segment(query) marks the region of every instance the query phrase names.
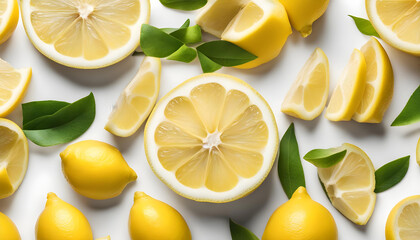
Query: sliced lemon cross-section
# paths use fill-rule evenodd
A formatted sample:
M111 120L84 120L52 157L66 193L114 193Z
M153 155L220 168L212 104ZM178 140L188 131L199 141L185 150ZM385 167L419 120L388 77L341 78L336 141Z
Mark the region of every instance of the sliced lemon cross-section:
M386 228L385 232L386 240L411 240L420 239L420 223L419 219L420 213L420 194L415 196L407 197L398 203L391 211L388 217L386 224Z
M1 44L7 40L12 34L16 28L19 18L19 10L18 1L16 0L3 0L1 1L0 2L0 44Z
M277 126L272 111L264 99L250 86L241 80L228 75L218 74L203 74L186 81L164 96L155 107L146 125L145 136L145 145L146 155L151 167L158 177L178 194L197 201L218 202L226 202L235 200L251 192L260 185L270 171L277 153L278 141L278 135Z
M67 66L78 68L96 68L108 66L121 60L135 50L139 44L141 24L148 22L150 14L150 5L149 0L22 0L21 4L23 25L30 40L39 51L52 60Z

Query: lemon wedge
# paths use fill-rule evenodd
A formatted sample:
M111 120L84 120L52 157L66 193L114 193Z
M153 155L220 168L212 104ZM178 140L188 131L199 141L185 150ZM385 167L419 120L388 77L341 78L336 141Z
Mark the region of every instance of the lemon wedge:
M22 130L13 122L7 119L0 118L0 137L1 135L0 145L0 199L10 196L16 191L22 182L27 170L29 154L28 153L28 145L27 140Z
M284 100L281 108L282 112L294 117L300 118L306 120L313 120L321 114L325 107L329 91L329 66L328 59L324 52L318 47L312 54L298 74L297 78L288 92Z
M340 79L332 95L326 111L326 118L332 121L346 121L350 120L356 111L359 106L363 96L364 90L366 83L366 62L361 50L355 49L352 54L350 60L342 74Z
M21 0L22 21L28 37L34 46L44 55L54 61L70 67L90 69L104 67L120 61L134 51L139 46L141 25L148 22L150 14L150 0Z
M420 195L416 195L404 199L397 204L391 211L387 219L385 232L386 240L409 240L420 239L420 231L419 233L420 223L418 217L420 214Z
M291 32L291 28L286 11L281 3L277 0L214 0L208 2L206 6L200 12L196 20L197 24L201 26L203 30L212 34L222 39L233 43L237 45L258 57L258 58L250 62L237 66L239 68L253 68L269 61L276 57L279 53Z
M152 169L159 178L178 194L197 201L216 202L226 202L235 200L248 194L258 187L267 176L272 166L276 156L279 142L276 122L270 107L263 98L250 86L241 80L228 75L212 73L200 75L184 82L166 95L159 101L149 118L145 130L145 150L148 161Z
M161 61L159 58L149 57L145 57L136 75L121 94L113 110L110 115L107 123L105 129L116 136L127 137L135 133L149 115L155 104L159 93L161 70Z
M0 44L1 44L7 40L12 34L16 28L19 18L19 8L17 0L4 0L0 2Z
M368 16L373 26L384 41L385 41L392 46L398 49L414 55L420 56L420 37L419 33L420 25L420 2L417 0L406 0L402 1L390 0L366 0L366 8Z
M359 225L365 225L368 221L372 214L375 206L376 198L376 194L374 193L375 185L375 170L371 161L365 152L354 145L345 143L342 147L343 149L348 150L343 160L334 166L327 168L318 168L318 174L321 181L324 185L329 198L335 208L339 210L343 215L353 222Z

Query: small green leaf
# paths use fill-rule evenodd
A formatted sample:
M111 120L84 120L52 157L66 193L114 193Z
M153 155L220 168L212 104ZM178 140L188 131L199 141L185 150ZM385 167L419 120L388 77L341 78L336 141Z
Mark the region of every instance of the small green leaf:
M232 240L259 240L259 238L254 235L251 231L240 225L236 223L231 219L229 219L229 223Z
M378 38L380 38L379 34L376 31L369 20L368 20L350 15L349 15L354 21L358 29L362 34L370 36L374 36Z
M174 37L157 28L147 24L143 24L141 30L140 44L143 51L147 56L151 56L161 58L165 58L169 56L175 52L184 45L181 41Z
M414 92L409 99L406 105L402 111L398 116L393 122L390 126L402 126L412 124L416 122L420 121L420 84L419 86Z
M161 28L160 30L164 31L165 33L169 34L173 32L178 30L179 29L185 28L189 27L190 23L190 19L187 19L180 28Z
M166 7L174 9L183 10L189 11L198 9L206 5L207 1L208 0L160 0L161 4L165 6Z
M378 193L382 192L394 186L400 182L405 176L408 170L409 166L409 162L410 156L406 156L393 161L386 164L377 170L376 169L375 175L376 183L375 192Z
M316 149L312 150L306 154L303 158L307 161L320 168L327 168L335 165L341 161L345 157L347 150L342 148L343 147L336 147L338 148L320 149Z
M175 52L166 58L169 60L171 60L178 61L188 63L192 61L196 58L197 54L196 50L185 45L184 45L181 47Z
M25 125L35 119L44 116L53 114L64 107L65 107L71 104L70 103L59 101L33 101L35 102L31 102L22 104L23 126L25 129Z
M214 72L220 69L222 66L216 63L210 59L200 52L198 52L198 56L201 66L203 73L209 73Z
M201 42L202 39L201 28L197 25L193 26L184 28L182 28L176 30L169 34L181 41L185 44L192 44L196 43Z
M300 157L299 152L298 144L295 135L294 124L292 123L282 138L280 142L280 146L278 162L278 174L282 185L285 192L289 199L290 199L297 188L301 186L306 187L304 174Z

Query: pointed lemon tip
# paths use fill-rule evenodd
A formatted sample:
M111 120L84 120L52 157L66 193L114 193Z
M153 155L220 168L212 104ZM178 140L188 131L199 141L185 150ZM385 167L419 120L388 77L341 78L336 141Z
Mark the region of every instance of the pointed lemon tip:
M148 198L149 196L143 192L139 191L137 191L136 193L135 191L134 197L134 201L136 201L143 198Z
M47 200L54 200L59 199L57 195L55 193L51 192L50 191L47 195Z
M305 38L309 36L312 32L312 25L308 25L304 27L299 31L301 34L301 36Z
M302 186L301 186L293 193L292 198L292 199L295 198L310 198L309 194L307 192L306 188Z
M129 168L129 182L135 181L136 180L138 176L135 171L131 168Z

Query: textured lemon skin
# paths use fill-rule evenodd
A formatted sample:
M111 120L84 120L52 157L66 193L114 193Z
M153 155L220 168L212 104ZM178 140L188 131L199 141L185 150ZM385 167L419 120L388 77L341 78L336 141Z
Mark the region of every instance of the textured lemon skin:
M132 240L155 240L159 239L172 240L192 240L191 233L187 224L182 216L179 212L169 205L151 197L142 192L136 192L134 198L134 204L130 211L129 220L129 232Z
M5 26L4 30L1 32L0 33L0 44L4 43L7 39L8 40L16 28L19 20L19 8L17 0L13 0L12 3L13 3L12 12L9 19L6 19L7 23Z
M402 200L396 205L393 207L389 215L388 216L385 229L385 234L386 240L401 240L398 236L398 231L397 233L395 228L394 230L394 225L395 227L398 215L400 209L409 202L413 201L417 201L418 202L420 198L420 195L416 195L414 196L408 197Z
M328 210L320 204L312 200L304 187L299 187L295 192L290 200L282 205L273 213L268 222L262 237L262 240L338 240L338 234L336 224L332 216Z
M11 220L11 219L4 214L0 212L0 233L1 239L10 240L21 240L21 239L20 235L16 226Z
M49 193L47 197L47 202L44 211L40 215L36 224L35 230L36 240L76 240L92 240L93 237L90 225L85 216L76 208L60 199L53 193Z
M118 196L129 182L137 180L137 174L128 165L118 149L106 143L94 140L87 140L72 144L65 149L60 155L62 162L62 170L67 180L74 190L80 194L89 198L100 200L112 198Z

